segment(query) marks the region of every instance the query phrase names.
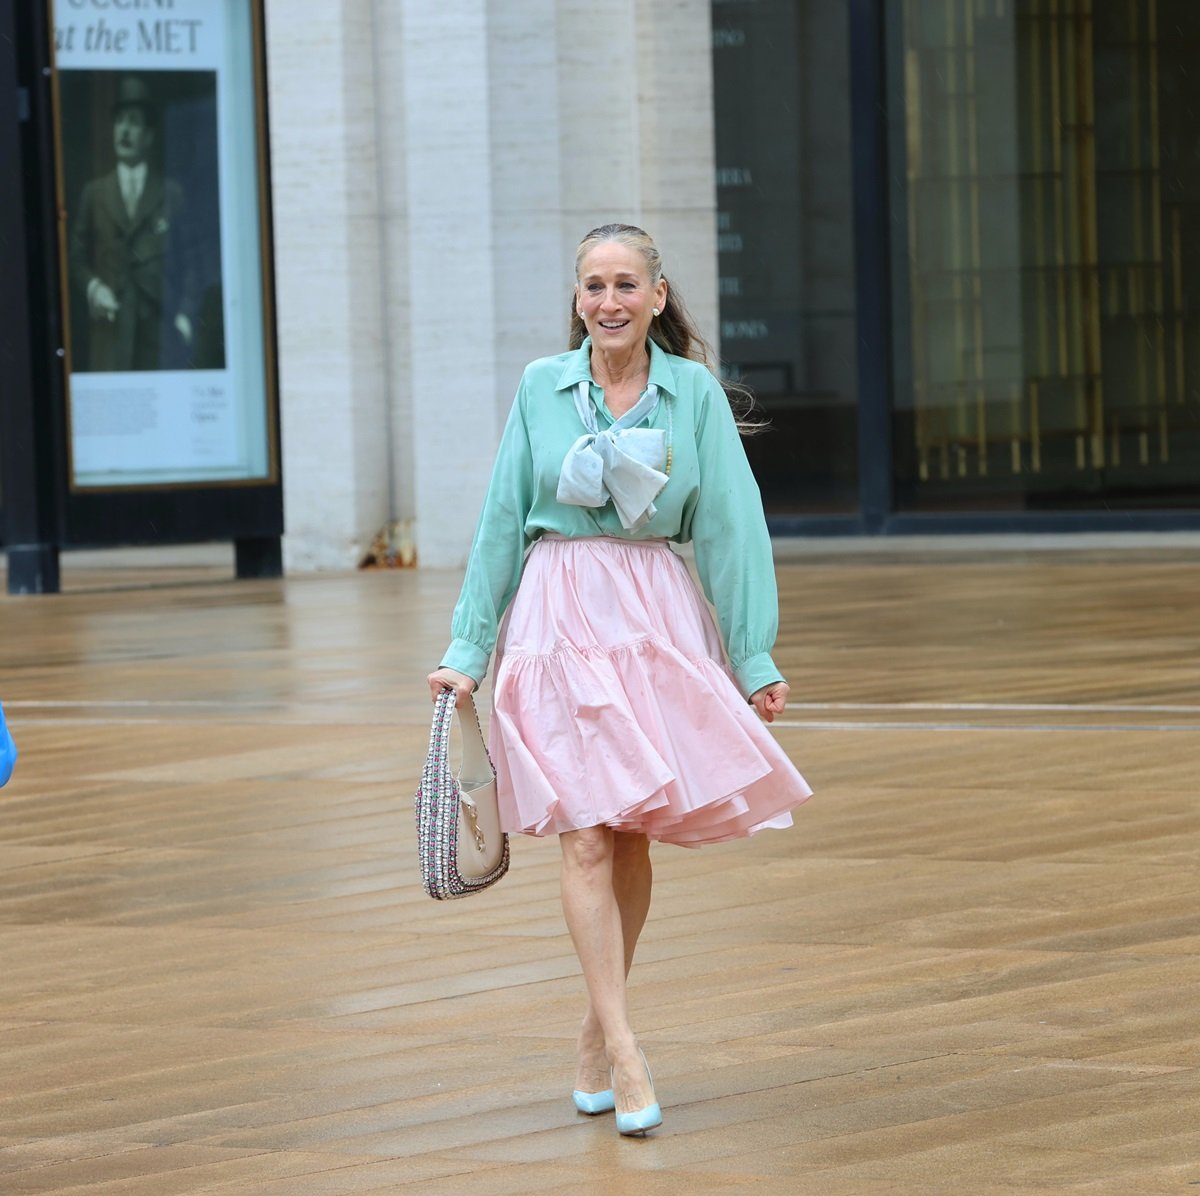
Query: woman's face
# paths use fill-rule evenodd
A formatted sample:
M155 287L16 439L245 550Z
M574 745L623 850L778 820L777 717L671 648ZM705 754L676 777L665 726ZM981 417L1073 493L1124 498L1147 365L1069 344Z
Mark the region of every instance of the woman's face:
M594 346L605 352L630 353L644 345L656 306L662 311L666 299L667 285L664 279L652 287L643 256L637 251L618 242L602 242L589 251L581 262L579 280L576 287L576 304Z

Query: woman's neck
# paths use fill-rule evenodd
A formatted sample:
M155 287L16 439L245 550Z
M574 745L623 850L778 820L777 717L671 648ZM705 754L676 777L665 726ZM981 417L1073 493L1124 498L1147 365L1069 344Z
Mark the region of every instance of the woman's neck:
M649 355L644 346L640 346L626 354L616 355L605 353L593 343L591 351L591 368L594 381L604 389L629 385L639 385L648 378L649 368Z

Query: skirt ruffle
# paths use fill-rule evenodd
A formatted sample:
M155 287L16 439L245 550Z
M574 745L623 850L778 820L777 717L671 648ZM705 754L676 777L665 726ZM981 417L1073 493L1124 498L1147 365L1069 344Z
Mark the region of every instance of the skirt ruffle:
M810 797L811 790L741 693L726 666L720 640L708 610L684 563L663 541L633 542L604 537L576 540L545 537L533 547L499 639L489 746L496 769L502 826L509 832L542 835L601 825L675 844L698 846L792 825L789 811Z

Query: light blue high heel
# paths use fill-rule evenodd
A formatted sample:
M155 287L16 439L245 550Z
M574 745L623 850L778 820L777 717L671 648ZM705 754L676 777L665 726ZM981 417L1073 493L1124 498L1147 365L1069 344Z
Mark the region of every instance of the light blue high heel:
M575 1106L579 1112L590 1115L595 1115L613 1111L615 1107L615 1097L614 1092L612 1088L600 1092L588 1093L573 1089L572 1096Z
M616 1123L619 1134L626 1136L644 1136L647 1131L661 1125L663 1120L659 1103L655 1102L641 1110L631 1113L616 1112Z
M662 1124L662 1116L660 1104L656 1101L650 1105L631 1113L616 1112L616 1126L619 1134L625 1136L644 1136L647 1131ZM653 1077L644 1053L640 1052L651 1087L653 1087Z

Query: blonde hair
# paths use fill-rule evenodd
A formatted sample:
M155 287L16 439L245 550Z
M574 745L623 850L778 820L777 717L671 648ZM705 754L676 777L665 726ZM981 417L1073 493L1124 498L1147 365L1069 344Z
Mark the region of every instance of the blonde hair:
M651 323L649 337L667 353L702 363L717 377L729 400L740 431L748 435L763 428L763 420L750 418L756 406L750 390L739 383L720 378L714 363L711 349L698 330L676 287L668 283L667 296L661 312ZM575 256L575 275L578 283L584 258L599 244L613 242L623 245L642 256L653 288L664 278L661 255L652 238L642 229L628 224L610 223L595 228L588 232L578 245ZM574 292L571 293L568 348L578 349L587 335L586 325L579 313Z

